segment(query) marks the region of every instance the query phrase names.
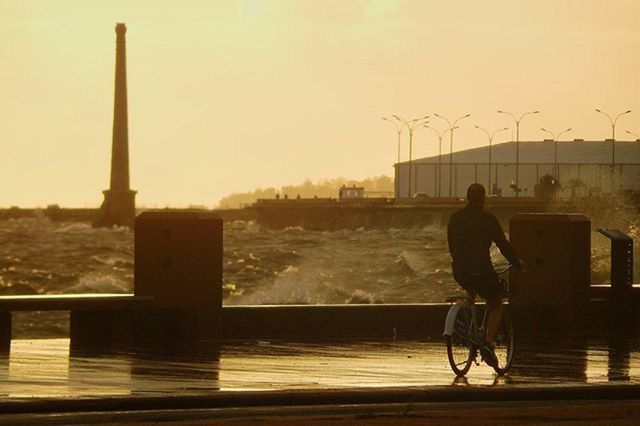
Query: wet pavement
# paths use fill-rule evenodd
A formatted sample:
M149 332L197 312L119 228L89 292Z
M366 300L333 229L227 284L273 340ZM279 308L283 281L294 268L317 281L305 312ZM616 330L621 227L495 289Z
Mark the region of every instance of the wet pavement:
M466 378L456 380L448 365L445 346L441 340L367 340L312 343L305 342L259 341L175 347L168 350L116 351L97 353L69 352L69 339L13 340L10 355L0 359L0 403L35 398L73 399L115 397L149 397L203 395L234 392L311 391L350 389L423 388L459 385L479 388L501 386L522 388L529 387L640 384L640 340L636 337L605 337L582 339L538 337L519 341L513 369L506 377L499 377L486 365L473 365Z

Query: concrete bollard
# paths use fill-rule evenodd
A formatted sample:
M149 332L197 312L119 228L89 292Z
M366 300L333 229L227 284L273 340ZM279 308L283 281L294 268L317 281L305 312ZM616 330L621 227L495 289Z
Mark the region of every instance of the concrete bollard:
M0 354L4 353L8 353L10 351L12 334L12 317L11 312L0 312Z
M611 329L616 331L633 329L635 320L634 318L633 269L634 258L633 249L634 243L631 237L616 229L598 229L597 231L611 240L611 257L610 280L611 285L608 297L610 325Z
M154 309L139 312L137 323L139 339L152 338L163 340L176 339L206 339L219 337L222 302L222 280L223 222L217 215L210 213L186 212L145 212L136 217L135 228L135 263L134 292L136 296L151 296L155 298Z
M552 329L579 326L583 319L580 314L588 307L591 276L591 232L589 219L582 214L534 214L518 214L510 220L510 240L514 248L525 264L525 271L512 273L515 286L515 295L510 299L514 311L521 319L519 326L526 328Z

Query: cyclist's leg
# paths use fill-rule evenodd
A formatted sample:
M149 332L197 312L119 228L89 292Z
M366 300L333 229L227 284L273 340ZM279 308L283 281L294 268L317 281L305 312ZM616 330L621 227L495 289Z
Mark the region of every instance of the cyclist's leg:
M503 313L503 306L501 298L498 296L492 298L486 299L486 304L488 312L488 316L486 330L486 341L490 343L494 342L497 334L498 328L502 319Z
M486 325L485 336L487 342L492 343L495 339L500 322L502 318L503 309L501 295L502 289L497 276L492 270L483 275L482 281L478 283L478 293L485 299L488 316Z

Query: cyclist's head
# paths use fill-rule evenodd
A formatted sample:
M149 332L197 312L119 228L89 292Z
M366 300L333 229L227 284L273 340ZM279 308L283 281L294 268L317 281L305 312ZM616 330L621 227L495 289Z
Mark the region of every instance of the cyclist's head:
M483 207L484 205L485 197L486 193L485 189L482 184L477 183L473 183L468 188L466 197L469 204L478 207Z

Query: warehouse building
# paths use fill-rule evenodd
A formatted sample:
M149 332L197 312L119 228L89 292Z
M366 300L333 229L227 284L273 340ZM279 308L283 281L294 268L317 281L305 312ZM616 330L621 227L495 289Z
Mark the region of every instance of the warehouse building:
M640 192L640 141L588 141L577 139L571 141L519 141L519 161L516 163L516 141L492 145L491 150L487 146L430 157L395 164L396 197L450 197L463 198L469 185L475 182L482 183L491 195L530 197L536 196L536 185L544 178L560 184L562 197L608 194L621 191Z

